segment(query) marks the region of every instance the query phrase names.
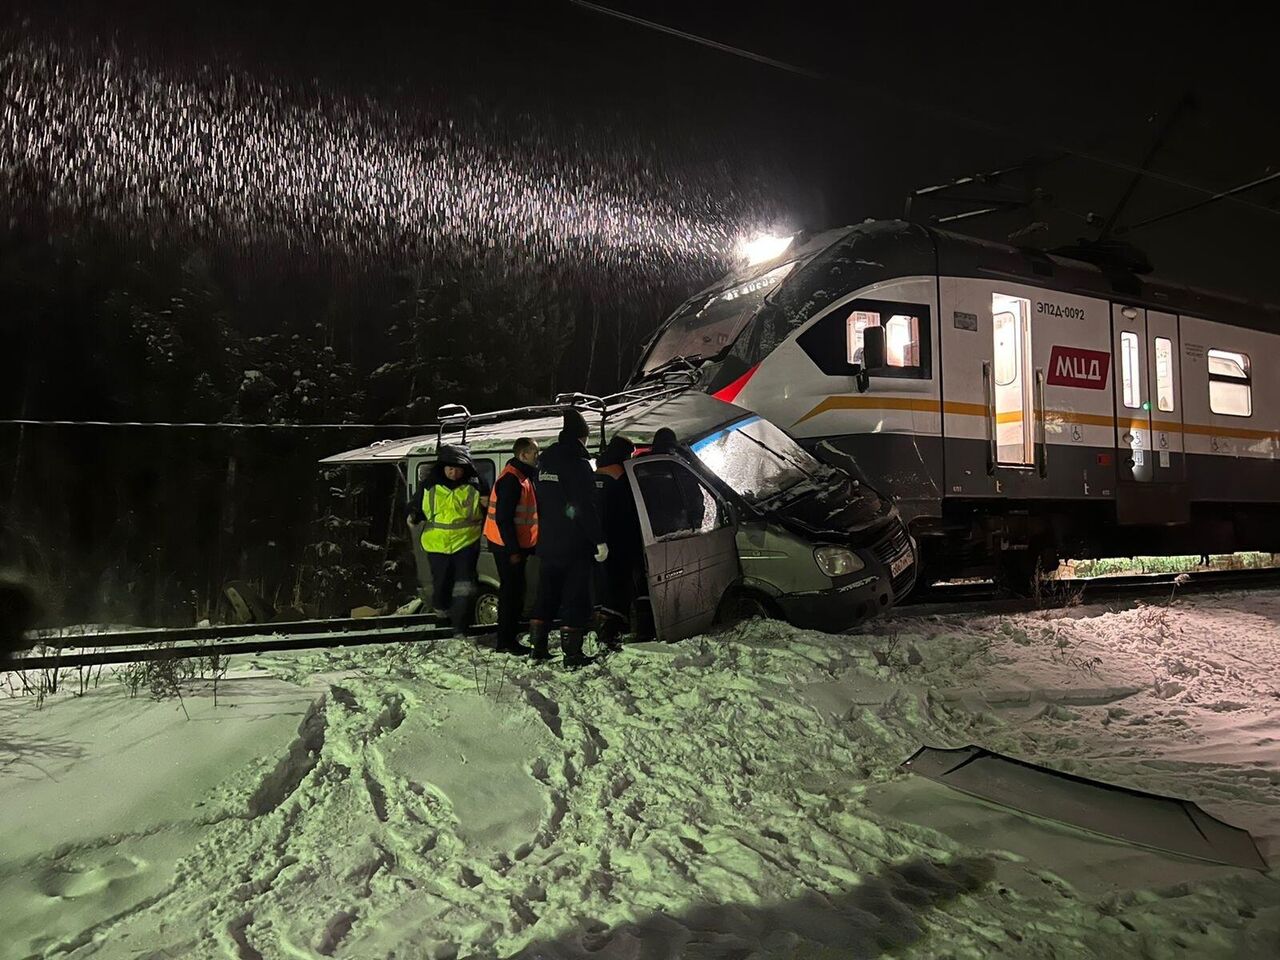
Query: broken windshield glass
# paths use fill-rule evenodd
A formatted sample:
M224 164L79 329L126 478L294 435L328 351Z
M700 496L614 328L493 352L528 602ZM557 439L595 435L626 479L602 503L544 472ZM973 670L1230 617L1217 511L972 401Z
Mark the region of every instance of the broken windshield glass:
M759 417L749 417L692 444L691 450L709 470L745 499L758 504L785 493L799 491L806 480L825 480L830 471L801 447L796 441L772 423Z
M758 309L766 296L794 267L794 263L788 263L730 288L694 300L672 317L645 359L643 372L648 374L677 358L715 359L730 347Z

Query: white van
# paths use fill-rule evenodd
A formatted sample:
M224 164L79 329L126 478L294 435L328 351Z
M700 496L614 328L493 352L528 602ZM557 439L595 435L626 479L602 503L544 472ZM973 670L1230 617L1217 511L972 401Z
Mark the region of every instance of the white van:
M717 623L754 615L776 616L803 627L839 631L889 608L912 588L916 573L916 550L894 506L841 470L818 461L782 429L758 415L689 387L678 375L663 384L599 399L573 394L552 405L473 416L456 407L434 434L374 444L324 459L327 464L392 463L400 467L410 497L430 470L440 444L461 444L469 450L483 483L491 487L518 437L528 436L545 446L557 439L563 410L576 406L594 431L589 448L622 434L644 449L658 428L671 427L681 444L676 454L644 454L625 462L625 473L635 496L643 539L647 595L641 597L632 616L662 639L674 640L700 633ZM491 553L481 554L475 622L496 623L497 576ZM427 566L419 557L420 580Z

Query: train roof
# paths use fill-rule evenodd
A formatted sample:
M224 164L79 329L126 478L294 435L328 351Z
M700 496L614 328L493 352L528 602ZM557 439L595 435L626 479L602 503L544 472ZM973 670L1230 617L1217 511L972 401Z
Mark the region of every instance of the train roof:
M1140 275L1122 267L1096 263L1061 254L989 241L937 228L895 220L870 221L800 237L800 241L776 259L736 270L695 295L671 315L677 315L689 304L793 262L797 266L779 288L800 287L823 291L827 298L894 277L928 275L1012 280L1019 283L1268 331L1280 331L1280 306L1174 283L1152 276Z
M940 229L899 221L871 221L848 228L828 248L837 255L846 251L858 264L886 268L892 263L899 275L936 273L941 276L1003 279L1143 307L1269 331L1280 331L1280 306L1169 282L1154 276L1140 275L1122 267L1085 261L1073 257L979 239Z
M732 422L751 415L749 411L694 389L687 390L651 401L625 403L617 414L608 413L605 418L606 439L621 434L637 442L646 442L662 427L671 427L680 442L687 443ZM531 437L544 446L557 438L562 425L562 413L547 413L550 406L510 411L511 416L468 426L466 447L474 454L485 452L510 453L513 442L520 437ZM324 458L320 463L345 464L395 462L410 457L434 455L437 445L437 430L433 428L431 432L399 440L386 440ZM593 447L599 436L601 415L598 410L576 407L593 432L588 445ZM447 425L441 443L458 444L461 439L460 425Z

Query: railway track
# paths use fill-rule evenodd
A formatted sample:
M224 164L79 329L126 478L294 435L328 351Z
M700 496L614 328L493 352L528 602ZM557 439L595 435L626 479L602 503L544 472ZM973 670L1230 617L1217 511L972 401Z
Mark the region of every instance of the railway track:
M429 616L417 615L301 621L277 623L135 630L89 634L38 634L36 652L13 658L8 670L35 670L118 664L154 660L264 653L308 649L442 639L452 636L452 629L442 620ZM473 635L491 632L492 628L472 627L468 632Z
M1088 578L1042 581L1039 596L1017 596L990 582L948 584L944 583L918 589L894 612L894 616L905 617L974 612L975 605L981 605L981 612L996 614L1018 613L1119 600L1135 600L1225 591L1280 587L1280 568L1256 568L1250 569L1197 571L1184 573L1135 574Z
M184 628L145 629L88 634L42 632L33 638L39 645L34 652L16 658L6 668L10 670L37 670L106 665L152 660L268 653L308 649L442 639L452 636L452 629L440 619L427 615L410 615ZM1280 587L1280 567L1259 569L1202 571L1184 574L1130 575L1044 582L1039 597L1014 597L991 583L938 584L919 590L893 612L897 618L963 613L1010 614L1111 601L1249 589ZM470 627L469 635L491 633L491 627Z

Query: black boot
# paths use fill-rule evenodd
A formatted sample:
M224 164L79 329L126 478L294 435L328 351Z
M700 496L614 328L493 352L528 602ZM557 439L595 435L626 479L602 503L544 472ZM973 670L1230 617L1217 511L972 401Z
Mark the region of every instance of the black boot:
M516 656L526 656L532 653L531 649L524 646L515 638L504 638L500 636L494 649L498 652Z
M532 659L539 662L551 659L548 646L549 625L544 621L533 620L530 624L531 629L530 638L532 648L531 655Z
M621 649L621 636L624 623L622 619L610 611L602 611L599 617L596 631L598 640L602 647L612 653Z
M562 628L561 635L561 644L564 655L564 664L567 669L578 669L594 662L595 657L587 657L583 655L583 641L585 632L583 628Z
M467 634L468 621L470 620L470 596L465 595L455 596L450 606L450 621L454 638L465 638Z

